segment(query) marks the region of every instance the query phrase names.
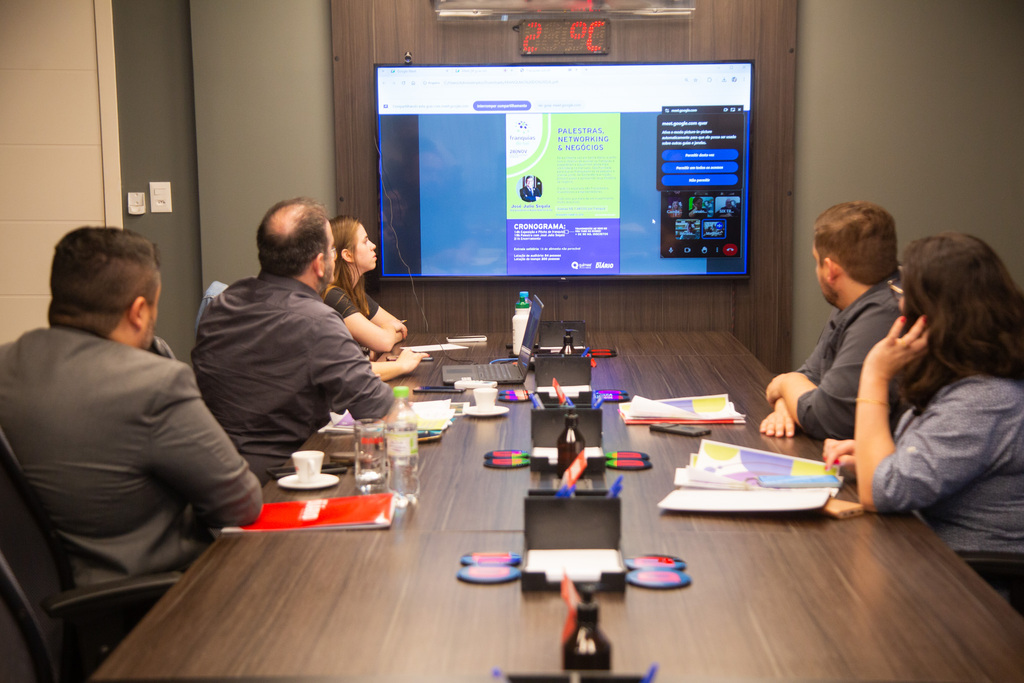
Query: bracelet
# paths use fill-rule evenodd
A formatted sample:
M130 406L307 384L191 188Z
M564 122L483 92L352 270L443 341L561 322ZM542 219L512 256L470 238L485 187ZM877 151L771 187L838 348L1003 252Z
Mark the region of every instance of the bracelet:
M861 397L857 397L856 400L857 403L865 403L878 405L882 406L889 407L889 402L885 401Z

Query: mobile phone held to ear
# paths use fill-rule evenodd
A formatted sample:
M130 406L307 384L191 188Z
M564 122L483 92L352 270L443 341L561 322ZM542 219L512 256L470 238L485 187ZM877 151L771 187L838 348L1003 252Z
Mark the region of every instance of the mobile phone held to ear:
M711 430L707 427L699 425L675 424L653 424L649 426L651 431L665 432L680 435L695 437L704 436L710 434Z

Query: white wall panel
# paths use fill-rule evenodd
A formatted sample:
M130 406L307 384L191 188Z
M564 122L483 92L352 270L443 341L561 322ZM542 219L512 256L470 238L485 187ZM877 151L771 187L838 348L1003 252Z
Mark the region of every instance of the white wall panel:
M3 0L0 4L0 68L27 69L83 69L95 71L96 57L94 7L92 0Z
M100 223L104 220L102 172L102 160L99 146L38 146L0 145L0 168L5 169L0 187L0 205L3 209L3 220L30 220L73 221Z
M4 245L0 253L0 291L5 296L40 296L49 297L49 283L50 267L56 243L69 231L86 223L78 222L0 222L0 244Z
M107 188L119 224L120 218L119 188L116 153L106 160L112 168L105 181L101 128L117 149L116 116L112 127L100 125L110 115L101 115L97 40L103 43L104 69L113 72L110 44L110 0L1 0L0 5L0 241L0 343L12 340L28 329L45 325L49 296L48 281L54 243L68 230L81 224L103 225L106 211L104 192Z
M24 332L36 328L48 326L47 317L47 311L50 300L50 296L20 297L11 297L0 295L0 345L16 340Z
M0 70L0 93L17 93L16 96L0 98L0 144L54 145L58 144L95 145L100 143L96 73L88 71L60 70Z

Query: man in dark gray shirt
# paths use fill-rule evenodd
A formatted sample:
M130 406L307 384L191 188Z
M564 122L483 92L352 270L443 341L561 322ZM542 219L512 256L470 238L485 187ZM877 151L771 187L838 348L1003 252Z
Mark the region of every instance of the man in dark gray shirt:
M382 418L394 401L390 388L378 378L339 315L322 301L321 295L333 276L335 256L332 233L324 207L313 200L299 198L278 203L269 210L258 228L257 241L261 271L257 277L236 281L208 305L200 321L192 361L199 387L209 408L262 482L268 481L267 467L282 464L311 434L328 422L332 410L341 414L348 409L355 418Z
M761 423L760 431L767 436L793 436L797 426L814 438L848 439L853 437L855 402L863 359L874 344L884 337L901 313L887 281L898 280L897 243L894 220L884 208L870 202L856 201L836 205L823 212L815 221L813 248L817 276L824 298L835 307L812 353L798 371L777 375L766 388L766 398L774 411ZM890 389L891 418L897 418L898 402L894 384Z

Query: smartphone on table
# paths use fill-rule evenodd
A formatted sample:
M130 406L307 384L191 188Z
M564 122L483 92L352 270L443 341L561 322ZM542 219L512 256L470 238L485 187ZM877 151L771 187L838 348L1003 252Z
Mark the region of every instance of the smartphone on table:
M710 434L711 430L707 426L699 425L677 424L665 423L667 424L654 424L650 425L650 431L655 432L663 432L694 437L704 436Z

